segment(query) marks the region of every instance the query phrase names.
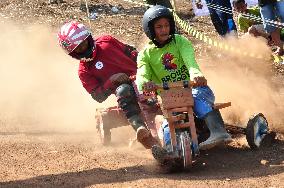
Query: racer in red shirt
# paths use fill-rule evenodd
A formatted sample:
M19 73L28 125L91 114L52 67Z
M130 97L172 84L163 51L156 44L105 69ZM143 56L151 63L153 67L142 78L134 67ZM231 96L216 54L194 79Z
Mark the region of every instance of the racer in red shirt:
M90 32L83 24L73 21L63 25L58 34L58 41L60 45L67 54L76 59L80 60L78 73L83 86L91 95L93 99L100 103L104 101L112 94L116 94L118 105L123 111L126 117L136 132L137 139L146 149L150 149L154 145L158 144L158 141L153 137L148 129L147 129L141 116L141 111L139 107L134 89L129 78L129 76L136 74L137 64L136 65L137 52L135 48L119 41L113 37L108 35L104 36L101 36L94 40Z

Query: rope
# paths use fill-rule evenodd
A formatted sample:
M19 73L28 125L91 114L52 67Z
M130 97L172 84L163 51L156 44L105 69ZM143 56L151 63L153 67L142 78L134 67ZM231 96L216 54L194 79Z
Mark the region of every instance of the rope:
M251 53L244 51L242 51L238 48L232 47L234 46L229 46L229 45L213 39L205 35L201 32L198 31L191 26L186 22L180 18L178 16L174 10L170 9L173 13L173 14L175 20L180 26L183 30L197 39L202 41L208 44L223 50L230 51L237 54L254 58L267 60L267 58L260 54ZM123 0L123 1L142 6L150 7L154 6L146 3L135 2L132 0ZM272 55L274 63L280 63L284 61L284 57L279 57L275 55ZM88 9L87 7L87 11L88 13ZM86 0L85 0L86 2L88 1ZM224 6L223 9L225 9Z
M208 44L219 48L223 50L230 51L234 53L235 53L246 56L259 59L265 59L265 57L260 54L251 53L245 52L247 51L242 51L239 49L232 46L229 46L228 44L220 42L221 41L214 40L200 32L196 30L183 20L182 21L174 11L173 13L175 19L182 29L197 39L198 39Z
M205 4L210 8L216 10L218 10L225 13L230 14L237 13L239 12L233 11L233 10L226 7L225 7L211 3L209 4ZM284 27L284 23L281 23L281 22L268 19L264 18L266 19L264 19L267 25L270 25L275 27L282 28ZM243 13L241 14L248 18L249 18L254 21L259 21L260 23L263 22L261 17L256 16L251 14L245 13Z

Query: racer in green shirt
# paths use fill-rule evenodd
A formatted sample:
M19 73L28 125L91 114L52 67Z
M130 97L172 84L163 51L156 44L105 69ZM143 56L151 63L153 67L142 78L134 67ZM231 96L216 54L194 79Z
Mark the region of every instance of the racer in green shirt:
M219 111L214 109L213 108L215 98L211 89L207 86L207 82L195 60L194 49L190 41L184 37L178 34L175 34L175 24L173 16L170 10L162 6L158 5L150 8L146 11L143 17L143 28L146 35L151 40L142 51L139 52L137 61L138 65L136 79L136 83L140 91L144 89L152 89L155 85L165 82L172 82L186 80L194 81L197 87L193 88L192 92L194 100L194 112L196 117L204 120L210 131L210 137L205 141L199 144L199 149L208 149L217 145L231 140L231 136L226 131L224 127L224 123ZM152 149L153 156L158 160L163 160L166 155L165 149L163 148L153 146ZM164 140L166 146L170 143L169 130L168 125L165 121L163 124Z

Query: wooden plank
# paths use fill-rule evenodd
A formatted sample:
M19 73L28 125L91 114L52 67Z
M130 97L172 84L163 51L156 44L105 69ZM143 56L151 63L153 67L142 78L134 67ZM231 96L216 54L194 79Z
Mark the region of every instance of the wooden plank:
M213 108L215 109L219 109L224 108L231 106L231 102L226 102L228 103L215 103Z

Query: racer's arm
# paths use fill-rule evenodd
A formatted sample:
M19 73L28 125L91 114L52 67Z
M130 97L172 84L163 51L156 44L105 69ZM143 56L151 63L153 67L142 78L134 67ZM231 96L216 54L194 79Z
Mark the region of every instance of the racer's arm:
M108 36L111 38L109 38L113 46L119 48L117 49L122 49L122 50L126 56L130 57L132 60L136 61L137 59L138 52L136 48L128 44L126 44L122 42L111 36Z
M80 71L79 73L79 77L81 81L84 88L86 89L88 93L90 93L93 99L98 102L101 103L107 99L113 92L115 90L115 86L111 81L109 78L105 83L101 83L93 76L87 72L83 71Z
M147 51L148 50L144 50L138 53L137 62L137 67L138 67L136 76L136 80L135 80L138 90L141 91L143 90L143 85L148 82L152 80L152 74L153 74L152 70L150 66L150 60L149 55Z
M100 86L93 89L94 90L90 93L93 99L100 103L101 103L107 99L113 92L114 89L109 87L108 85L109 85L108 81L104 83L104 85L100 87Z
M191 82L192 81L194 81L194 78L197 77L203 77L203 75L195 59L195 56L194 49L191 42L187 39L185 37L181 36L178 40L178 45L181 56L189 72Z

